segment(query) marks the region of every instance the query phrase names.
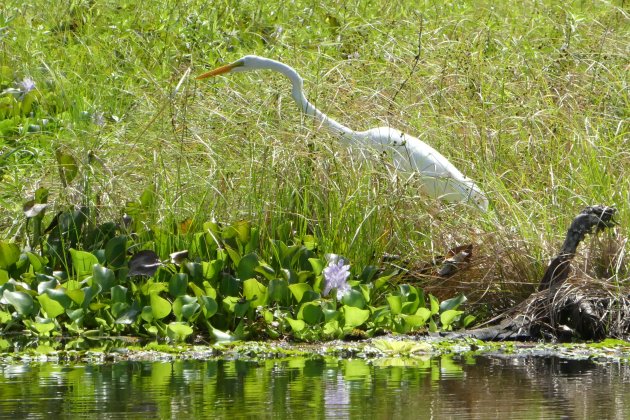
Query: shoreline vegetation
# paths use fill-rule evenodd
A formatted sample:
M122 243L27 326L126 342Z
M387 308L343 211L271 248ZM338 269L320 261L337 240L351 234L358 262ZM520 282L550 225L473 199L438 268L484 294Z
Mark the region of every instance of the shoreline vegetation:
M630 133L627 55L629 11L624 2L597 3L527 2L517 5L492 2L374 6L363 2L338 10L297 1L283 7L248 2L212 4L199 1L145 5L129 0L120 3L60 2L56 8L42 2L9 2L0 8L0 345L1 352L10 352L15 333L37 341L125 335L174 344L197 341L290 340L305 342L376 337L385 334L456 334L496 318L535 294L544 277L553 285L556 272L544 274L577 213L594 203L614 207L615 223L570 252L572 269L562 281L564 315L556 319L550 305L532 303L523 312L528 322L538 322L542 338L561 341L628 337L625 315L629 275ZM308 98L326 113L356 129L389 125L417 136L449 158L488 195L491 210L482 214L463 204L445 204L422 194L418 177L400 175L374 152L340 147L336 138L294 107L286 80L267 71L198 83L193 76L250 53L282 60L301 72Z

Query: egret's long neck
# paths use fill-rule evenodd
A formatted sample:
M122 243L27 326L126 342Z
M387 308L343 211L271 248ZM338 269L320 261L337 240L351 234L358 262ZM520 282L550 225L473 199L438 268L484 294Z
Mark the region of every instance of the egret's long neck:
M292 82L292 97L301 109L306 115L313 116L320 120L323 124L333 131L341 135L351 135L355 133L354 131L331 118L319 110L311 103L308 100L304 94L303 89L303 80L299 74L292 68L280 62L273 60L268 60L266 66L268 69L277 71L287 77Z

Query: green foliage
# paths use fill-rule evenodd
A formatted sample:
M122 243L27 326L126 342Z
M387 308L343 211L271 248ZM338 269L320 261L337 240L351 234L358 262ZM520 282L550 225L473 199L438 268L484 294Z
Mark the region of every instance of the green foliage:
M277 338L289 334L297 339L310 341L360 335L368 336L385 331L404 333L425 330L429 320L445 330L463 326L463 311L457 309L466 300L462 295L440 303L431 295L428 309L423 291L410 284L396 285L396 273L368 267L355 279L350 279L350 288L341 295L322 296L322 289L327 280L323 278L324 259L320 257L312 239L308 243L294 233L282 233L283 239L272 239L273 247L268 251L263 248L255 226L243 222L212 228L217 240L189 250L176 253L179 257L170 262L160 259L155 252L145 249L128 256L128 248L142 248L152 242L134 243L115 226L102 239L94 240L85 224L72 222L82 220L76 212L67 212L58 217L63 226L42 236L43 256L31 251L21 252L15 244L2 243L2 261L6 277L1 286L0 323L6 329L27 329L39 336L60 335L131 334L166 338L174 342L184 341L193 334L206 334L222 342L262 337ZM55 240L63 238L56 244L86 249L51 247ZM70 259L53 258L50 249ZM192 238L200 238L204 231L190 233ZM67 261L55 270L50 264ZM167 238L170 243L177 238Z

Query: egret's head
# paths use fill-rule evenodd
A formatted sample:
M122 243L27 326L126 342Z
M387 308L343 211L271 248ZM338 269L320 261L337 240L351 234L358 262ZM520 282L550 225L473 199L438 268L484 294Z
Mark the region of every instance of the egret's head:
M201 74L195 78L199 80L204 79L231 72L241 72L245 71L254 70L261 67L262 61L265 60L260 57L252 55L247 55L238 60L226 65L224 65L208 72Z
M483 211L487 211L489 206L489 202L485 194L480 190L476 184L472 183L472 185L469 185L467 189L467 201L473 204L478 208Z

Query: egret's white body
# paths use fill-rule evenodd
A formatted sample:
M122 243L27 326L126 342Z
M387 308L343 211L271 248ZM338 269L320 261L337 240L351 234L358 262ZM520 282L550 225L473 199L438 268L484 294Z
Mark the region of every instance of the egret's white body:
M240 72L264 69L274 70L286 76L292 82L292 97L304 113L320 120L322 124L338 134L342 142L347 145L362 147L366 146L391 157L394 167L400 171L418 172L421 176L424 192L433 197L449 202L473 202L479 209L488 210L488 199L473 181L465 176L438 151L419 139L389 127L380 127L362 131L355 131L330 118L308 101L303 92L303 80L296 70L281 62L257 56L249 55L234 62L198 76L197 80L230 72Z

